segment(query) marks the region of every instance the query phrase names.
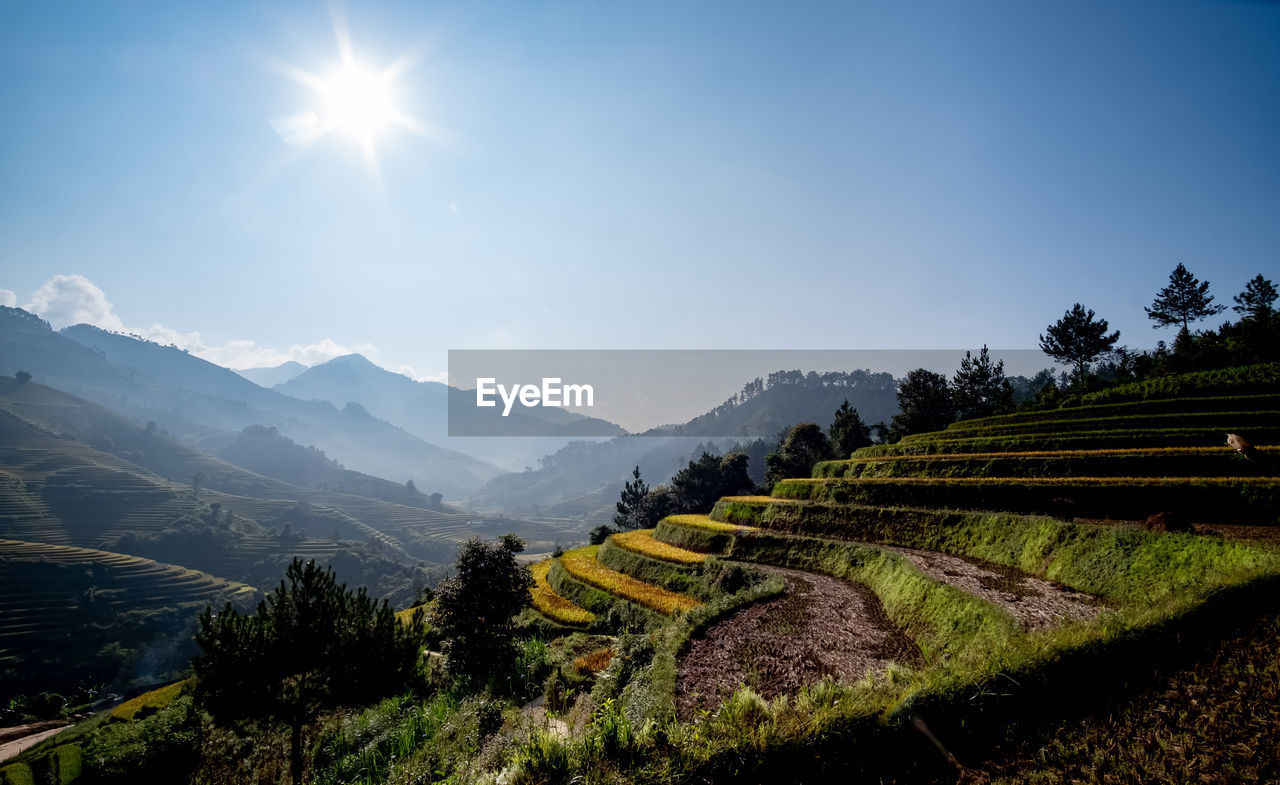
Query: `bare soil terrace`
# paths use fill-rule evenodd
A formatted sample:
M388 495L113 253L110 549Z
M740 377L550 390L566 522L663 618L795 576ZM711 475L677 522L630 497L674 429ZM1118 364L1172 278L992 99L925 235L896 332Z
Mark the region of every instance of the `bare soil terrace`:
M843 683L859 680L896 662L915 665L921 660L917 645L890 622L874 594L863 586L821 574L753 565L784 576L788 586L783 595L746 608L708 627L699 638L694 639L679 661L676 690L677 709L681 717L689 718L699 709L713 710L741 684L745 684L767 699L790 693L830 675Z

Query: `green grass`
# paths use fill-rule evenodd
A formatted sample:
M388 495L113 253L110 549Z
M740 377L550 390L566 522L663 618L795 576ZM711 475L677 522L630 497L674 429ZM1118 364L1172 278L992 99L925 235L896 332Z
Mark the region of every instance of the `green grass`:
M951 425L942 431L904 437L903 441L909 443L923 439L933 439L1010 436L1015 435L1075 431L1142 430L1169 430L1173 429L1239 431L1245 433L1261 429L1275 429L1280 423L1280 411L1207 412L1182 412L1130 415L1098 416L1089 408L1071 410L1076 417L1035 418L1016 421L991 423L979 421L962 421Z
M1273 473L1276 469L1245 457L1225 446L1209 448L1185 448L973 453L865 457L839 461L824 461L814 465L814 478L955 477L1042 477L1139 476L1172 477L1250 476ZM1267 447L1259 450L1266 461L1280 460L1280 448Z
M1237 394L1274 392L1280 384L1280 363L1266 363L1255 365L1173 375L1123 385L1083 395L1080 402L1089 405L1159 398L1177 398L1224 393Z
M1175 511L1193 520L1229 523L1275 523L1280 516L1280 478L1274 477L1072 477L1068 478L978 477L932 478L898 477L857 479L825 478L788 479L776 484L772 493L782 499L890 506L921 506L1040 513L1055 512L1072 516L1141 520L1158 512Z
M1068 431L1033 434L953 438L945 431L935 432L919 438L888 445L876 445L856 451L853 457L932 454L936 453L1009 452L1091 449L1117 449L1220 446L1225 444L1225 431L1221 429L1113 429L1094 431ZM1264 427L1250 430L1246 435L1254 444L1280 441L1280 428Z
M5 785L36 785L36 781L30 766L24 763L14 763L0 767L0 784Z
M1132 527L1070 523L1046 517L915 508L888 508L821 503L759 505L755 522L769 530L862 542L883 543L938 551L995 562L1046 578L1123 605L1140 606L1162 603L1177 593L1201 597L1217 588L1280 571L1280 553L1246 543L1209 536L1150 532Z
M949 431L974 427L981 428L1034 421L1054 422L1085 417L1115 417L1179 413L1198 414L1205 412L1248 412L1280 410L1280 395L1269 392L1264 394L1193 397L1176 397L1087 405L1071 405L1055 409L1033 409L986 417L965 419L948 426Z

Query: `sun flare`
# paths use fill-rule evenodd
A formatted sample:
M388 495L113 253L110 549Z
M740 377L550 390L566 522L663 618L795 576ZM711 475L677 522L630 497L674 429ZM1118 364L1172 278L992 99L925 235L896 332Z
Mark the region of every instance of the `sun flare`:
M334 130L351 134L361 139L367 139L394 122L397 113L391 81L356 64L348 64L326 75L318 87L322 104L321 111L322 121Z
M339 5L332 8L334 32L340 60L337 66L326 72L315 72L283 60L268 57L267 64L270 70L309 89L303 109L290 114L282 114L271 119L271 124L287 145L297 148L307 147L331 135L339 135L356 143L362 150L370 178L380 185L381 177L377 144L384 132L396 129L410 132L433 142L441 143L445 136L439 128L402 110L398 100L397 81L412 67L418 56L417 49L406 52L381 69L371 68L356 58L344 16Z

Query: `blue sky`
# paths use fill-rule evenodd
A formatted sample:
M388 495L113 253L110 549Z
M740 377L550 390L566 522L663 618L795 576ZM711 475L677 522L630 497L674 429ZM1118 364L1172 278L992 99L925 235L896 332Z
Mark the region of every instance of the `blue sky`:
M443 142L391 128L376 139L382 182L371 180L358 144L334 134L303 149L286 144L271 121L313 107L316 95L269 65L280 60L320 74L339 63L330 6L320 3L3 3L0 15L0 287L58 317L71 297L98 322L176 340L228 364L360 349L384 366L438 375L450 348L848 348L1031 347L1046 324L1079 299L1107 317L1132 347L1157 340L1141 310L1178 261L1209 280L1225 303L1254 274L1280 275L1280 6L1272 2L1090 2L662 3L362 3L345 8L356 59L381 69L409 50L419 56L393 87L401 111L444 130Z

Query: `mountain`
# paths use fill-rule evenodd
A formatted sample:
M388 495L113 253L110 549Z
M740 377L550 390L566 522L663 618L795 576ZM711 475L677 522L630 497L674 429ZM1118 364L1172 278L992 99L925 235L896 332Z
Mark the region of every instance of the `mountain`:
M258 367L246 369L240 369L235 372L264 388L269 388L288 381L303 372L307 370L307 366L295 361L288 361L273 367Z
M611 437L626 433L621 427L598 418L592 418L555 407L533 408L501 418L497 409L476 409L473 391L460 390L438 382L420 382L382 368L358 354L351 354L314 366L274 389L303 400L324 400L339 407L355 401L375 416L388 420L424 440L449 447L514 470L536 464L540 458L563 447L572 439L587 437ZM493 429L500 420L503 436L449 437L451 404L454 408L454 425L475 433Z
M897 411L896 382L890 374L858 370L823 374L783 371L747 383L743 390L718 407L683 424L652 430L646 435L623 436L606 442L574 442L542 460L538 470L505 474L490 481L471 496L468 503L477 510L502 509L556 516L570 509L596 523L609 519L617 494L633 467L638 465L650 485L663 483L704 449L720 452L743 445L751 456L749 470L758 482L763 477L763 458L786 426L812 421L828 428L837 408L847 399L868 424L889 419ZM602 497L613 500L603 505L595 503Z
M461 498L503 470L468 455L431 444L371 414L358 404L339 408L328 402L300 400L274 390L265 389L234 372L178 349L80 324L55 333L46 322L20 309L0 307L0 370L26 370L39 381L146 422L150 420L189 443L216 450L232 442L241 430L251 425L275 426L281 434L303 445L313 445L351 469L402 483L412 478L424 492L440 492L448 498Z

